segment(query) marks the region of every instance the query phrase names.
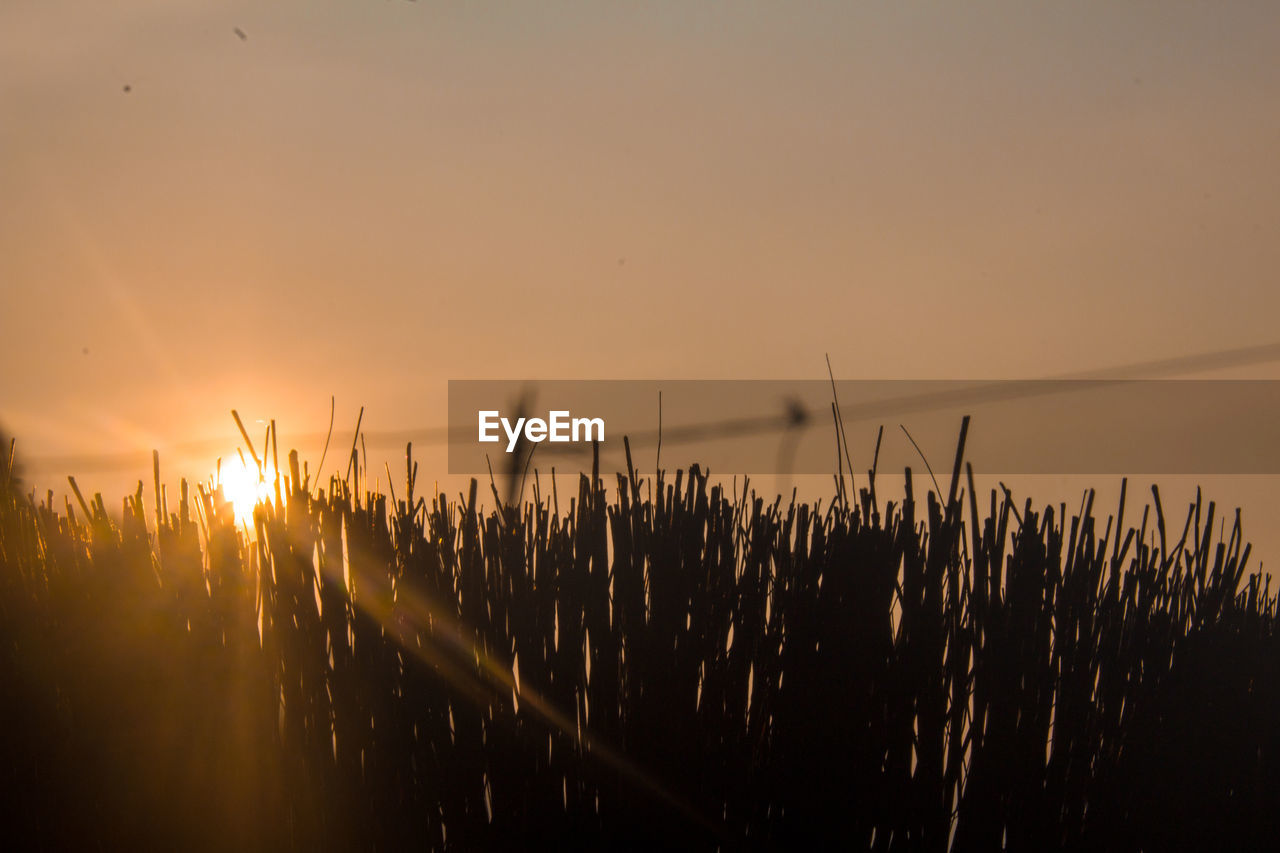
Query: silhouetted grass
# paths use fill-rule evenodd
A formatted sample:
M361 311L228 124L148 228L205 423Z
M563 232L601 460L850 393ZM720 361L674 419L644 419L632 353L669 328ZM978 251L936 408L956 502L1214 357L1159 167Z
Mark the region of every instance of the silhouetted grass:
M1258 574L1242 581L1248 556L1237 512L1229 531L1199 496L1181 525L1168 528L1157 490L1137 525L1126 528L1124 493L1115 518L1097 523L1090 493L1081 509L1016 507L1006 492L980 501L957 456L948 496L915 497L908 470L903 502L880 505L872 488L824 507L723 491L696 468L652 481L621 473L609 488L594 474L565 494L535 477L533 502L481 511L474 480L467 496L418 498L411 464L401 501L367 491L361 471L310 490L293 463L274 500L257 507L254 542L243 538L220 495L182 491L175 507L144 507L141 486L112 523L100 498L60 506L0 489L0 768L8 831L44 849L450 849L554 847L869 849L1255 849L1277 832L1280 687L1275 598Z

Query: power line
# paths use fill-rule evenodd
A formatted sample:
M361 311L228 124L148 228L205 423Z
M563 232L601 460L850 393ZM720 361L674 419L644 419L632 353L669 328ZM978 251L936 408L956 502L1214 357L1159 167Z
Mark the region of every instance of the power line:
M1019 399L1053 393L1058 382L1114 381L1120 379L1151 379L1280 361L1280 342L1141 362L1095 370L1059 374L1041 379L980 381L969 387L908 395L866 403L842 406L842 416L851 422L888 415L929 411L961 405ZM791 402L783 414L736 418L664 428L661 435L663 442L682 443L761 434L799 428L809 423L808 412ZM22 460L27 473L72 470L83 473L124 470L150 464L151 449L133 451L33 456ZM469 427L452 427L438 425L362 432L367 446L381 449L413 443L430 446L470 440L475 432ZM224 456L228 443L227 438L208 438L175 443L162 447L163 454ZM633 446L646 446L657 441L659 430L645 430L628 434ZM294 444L318 444L324 441L325 432L307 432L289 437ZM590 450L570 446L545 448L543 454L577 455Z

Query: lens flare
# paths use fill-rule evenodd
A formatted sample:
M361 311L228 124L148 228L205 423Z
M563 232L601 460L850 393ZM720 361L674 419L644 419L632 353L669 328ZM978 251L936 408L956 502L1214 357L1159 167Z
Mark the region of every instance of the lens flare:
M264 467L261 476L253 466L246 466L239 456L223 459L219 471L219 482L225 499L232 504L237 521L251 526L254 509L259 502L270 499L271 492L270 483L274 481L274 474L268 467Z

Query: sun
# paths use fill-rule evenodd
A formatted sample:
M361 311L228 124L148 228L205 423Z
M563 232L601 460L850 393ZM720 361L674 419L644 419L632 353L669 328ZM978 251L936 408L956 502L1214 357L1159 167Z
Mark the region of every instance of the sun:
M243 459L238 455L221 460L218 477L225 499L232 504L236 520L240 523L252 526L254 509L259 502L270 499L271 493L270 484L275 477L269 467L264 468L261 477L254 466L246 466Z

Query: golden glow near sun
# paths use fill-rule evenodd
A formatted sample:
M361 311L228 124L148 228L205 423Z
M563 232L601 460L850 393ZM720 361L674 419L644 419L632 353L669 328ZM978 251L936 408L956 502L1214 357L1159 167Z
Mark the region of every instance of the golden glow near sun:
M264 468L262 477L251 462L247 467L238 455L222 459L219 471L219 480L224 498L232 503L237 522L252 526L254 508L260 501L269 500L273 493L274 472L268 467Z

